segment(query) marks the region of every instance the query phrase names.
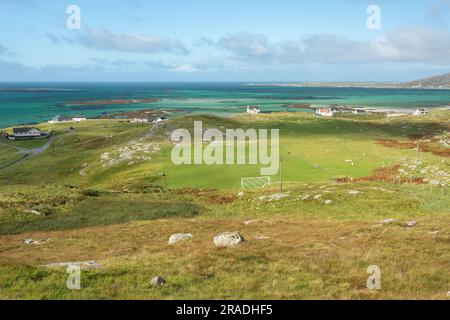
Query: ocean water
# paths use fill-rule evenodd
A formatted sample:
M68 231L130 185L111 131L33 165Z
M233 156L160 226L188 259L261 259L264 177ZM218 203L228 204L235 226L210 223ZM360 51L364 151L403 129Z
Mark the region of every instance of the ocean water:
M344 88L315 88L285 87L265 85L252 86L242 83L38 83L0 83L0 127L44 122L57 115L82 115L93 117L106 113L140 109L175 109L185 113L198 113L222 115L229 115L245 111L247 105L260 105L263 112L282 111L296 111L286 106L293 104L307 103L321 105L340 104L345 105L391 109L414 109L418 107L436 107L450 104L450 90L392 89ZM76 106L70 105L70 101L97 100L108 100L110 99L158 99L158 102L127 105L106 105Z

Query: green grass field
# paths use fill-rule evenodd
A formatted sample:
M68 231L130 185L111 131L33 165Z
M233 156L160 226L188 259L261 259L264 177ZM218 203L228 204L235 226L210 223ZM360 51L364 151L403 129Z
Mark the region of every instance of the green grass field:
M163 126L155 128L113 120L91 120L74 125L76 130L68 130L69 125L41 124L38 128L55 131L54 144L42 154L13 166L1 167L22 158L13 147L0 145L0 281L0 299L11 299L307 299L447 299L449 289L450 227L450 153L440 142L447 137L450 130L450 111L436 111L425 117L341 117L326 119L303 113L281 113L251 117L246 115L227 118L207 116L184 116L171 119ZM248 165L195 165L175 166L169 158L174 144L169 140L171 132L178 128L192 129L194 119L203 121L203 128L280 129L283 189L280 193L279 175L273 176L271 185L262 189L240 190L241 178L259 176L260 167ZM41 266L50 263L84 261L100 262L101 268L82 272L82 290L73 291L66 288L67 275L64 268L51 269ZM217 233L239 230L247 241L240 247L229 249L215 249L212 240ZM367 268L376 264L382 269L382 289L373 291L366 288ZM195 239L170 246L166 243L173 233L192 233ZM159 274L169 282L161 288L150 287L149 280ZM41 147L43 142L20 142L13 143L22 148ZM24 244L25 238L40 241L39 245ZM392 224L379 225L383 219L396 219ZM408 228L403 224L414 220L416 225ZM415 144L420 139L419 152Z

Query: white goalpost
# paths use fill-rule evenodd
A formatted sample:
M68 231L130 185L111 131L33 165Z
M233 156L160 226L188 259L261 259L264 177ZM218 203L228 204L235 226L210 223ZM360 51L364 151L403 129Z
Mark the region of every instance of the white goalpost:
M241 189L263 188L267 186L271 184L271 178L267 176L263 176L261 177L256 177L242 178L241 181Z

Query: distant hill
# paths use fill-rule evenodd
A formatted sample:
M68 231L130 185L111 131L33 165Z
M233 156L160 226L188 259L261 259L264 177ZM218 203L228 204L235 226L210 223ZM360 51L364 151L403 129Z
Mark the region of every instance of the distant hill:
M264 86L269 85L287 87L349 87L372 88L414 88L437 89L450 89L450 73L417 80L409 82L328 82L314 81L294 83L276 83L252 84L248 84L254 86Z
M450 73L445 74L441 75L414 81L403 84L403 85L407 87L418 88L450 88Z
M440 75L408 82L324 82L316 81L296 83L273 83L269 85L295 87L350 87L373 88L408 88L443 89L450 89L450 73ZM268 85L266 84L250 84L255 86L262 85Z

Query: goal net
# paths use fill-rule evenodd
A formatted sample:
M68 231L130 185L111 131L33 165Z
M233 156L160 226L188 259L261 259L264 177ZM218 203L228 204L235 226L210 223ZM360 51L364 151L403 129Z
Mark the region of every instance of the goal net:
M242 178L241 181L241 188L246 189L258 188L262 188L268 185L270 185L271 181L271 178L269 177L252 177L248 178Z

